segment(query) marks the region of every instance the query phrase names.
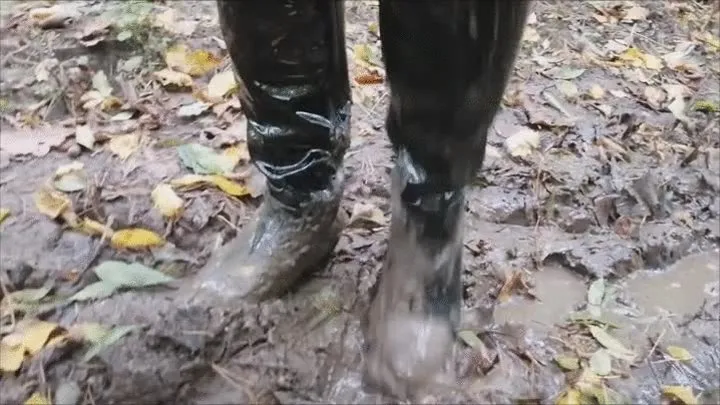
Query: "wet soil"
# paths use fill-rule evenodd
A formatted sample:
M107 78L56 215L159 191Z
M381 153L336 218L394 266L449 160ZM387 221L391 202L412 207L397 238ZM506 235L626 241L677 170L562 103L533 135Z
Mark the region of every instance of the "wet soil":
M605 383L631 403L658 403L662 385L687 385L706 403L717 403L720 377L720 136L717 111L696 111L691 105L702 100L719 101L719 50L704 35L718 30L712 3L642 2L649 14L632 22L612 17L633 5L609 2L537 2L503 107L490 134L485 167L468 190L466 215L463 329L477 332L486 347L482 357L459 341L447 367L456 377L429 387L424 403L553 403L573 379L552 361L558 354L573 353L584 358L600 346L572 321L586 311L588 284L602 276L608 283L601 316L619 327L613 333L639 356L632 365L614 362L615 376ZM18 373L0 376L2 403L20 403L36 391L53 393L73 381L84 393L75 403L374 403L391 401L363 387L360 321L370 305L368 296L386 252L387 225L358 221L344 230L330 262L283 299L256 305L241 303L231 309L181 305L175 291L251 218L260 200L231 198L215 190L188 192L186 214L171 228L152 206L150 192L155 185L186 173L170 144L189 142L212 143L205 135L217 118L206 115L190 121L175 117L174 110L192 96L151 89L151 102L161 111L159 128L144 134L143 147L124 162L102 149L73 156L71 139L41 156L11 153L0 147L0 206L12 212L0 225L0 273L5 288L11 290L53 285L60 296L95 280L90 268L107 259L141 262L178 277L177 285L118 293L106 299L60 307L41 316L64 326L87 322L141 327L85 364L77 348L49 348L25 363ZM75 33L113 2L72 2L82 19L60 30L31 27L23 17L32 6L3 1L0 94L9 104L3 107L2 137L19 131L17 116L49 93L26 73L50 56L69 67L84 63L117 73L116 65L143 51L109 42L98 48L79 46ZM117 227L141 226L164 235L176 249L135 253L114 250L95 238L67 230L36 210L32 194L62 165L78 160L95 181L99 203L81 209L101 209L99 219L113 218ZM383 85L360 86L354 81L353 134L344 169L349 180L342 206L349 216L357 203L375 205L388 219L390 148L383 131L383 116L389 93ZM183 41L222 54L218 44L219 30L214 2L177 2L154 5L159 12L172 6L183 21L197 21L197 28ZM378 58L376 3L355 1L347 5L348 53L358 44L367 44ZM686 48L693 68L656 70L607 56L632 45L658 57ZM504 140L525 127L540 133L539 149L526 157L509 157ZM665 102L650 96L664 85L682 86L687 92L685 115L680 121ZM72 108L52 107L43 118L53 131L73 131ZM690 362L667 361L662 349L670 344L684 347L694 356ZM109 136L141 130L137 119L104 126ZM500 293L508 278L517 271L524 283L506 296ZM600 98L586 96L595 85L605 90ZM354 74L362 73L363 65L351 57ZM573 97L566 81L577 88ZM229 129L242 132L242 124Z

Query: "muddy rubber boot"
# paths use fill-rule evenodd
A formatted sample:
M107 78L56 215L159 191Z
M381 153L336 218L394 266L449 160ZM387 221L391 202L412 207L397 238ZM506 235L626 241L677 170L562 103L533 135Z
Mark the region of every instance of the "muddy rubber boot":
M448 383L442 371L449 358L459 322L462 299L461 275L462 271L464 188L482 165L487 133L498 108L508 78L511 72L527 14L528 2L500 0L380 1L380 26L383 51L391 95L386 128L396 152L396 162L393 174L390 236L387 255L365 324L366 382L392 395L402 398L413 397L436 382Z
M241 87L239 96L248 121L247 142L252 161L267 178L268 190L257 216L235 240L231 241L200 271L194 284L195 300L229 302L239 299L260 300L277 297L287 292L300 277L323 266L337 242L341 228L336 220L343 190L342 161L349 144L350 97L344 41L343 4L332 0L226 1L218 2L221 26Z

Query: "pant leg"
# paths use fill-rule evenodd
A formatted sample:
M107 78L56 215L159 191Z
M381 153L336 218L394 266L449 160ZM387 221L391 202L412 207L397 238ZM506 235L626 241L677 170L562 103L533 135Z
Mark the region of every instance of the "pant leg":
M466 184L477 168L482 165L487 131L499 106L514 60L525 22L529 1L505 0L380 0L380 22L383 54L392 95L387 121L388 134L395 148L406 151L413 160L427 171L428 182L441 189L461 187Z
M388 135L397 153L395 187L399 187L402 208L393 208L393 216L398 222L397 233L414 234L417 242L437 264L424 275L425 310L457 321L462 293L461 286L462 214L464 210L464 187L482 164L485 151L487 132L498 109L524 28L529 1L515 0L380 0L380 24L382 47L391 94L391 99L386 124ZM391 245L394 236L391 227Z
M221 27L237 74L241 82L240 97L243 109L248 119L248 146L251 158L262 173L266 175L270 191L287 198L300 192L324 189L339 166L349 143L350 95L344 37L343 2L331 0L217 0ZM292 188L292 193L283 191Z

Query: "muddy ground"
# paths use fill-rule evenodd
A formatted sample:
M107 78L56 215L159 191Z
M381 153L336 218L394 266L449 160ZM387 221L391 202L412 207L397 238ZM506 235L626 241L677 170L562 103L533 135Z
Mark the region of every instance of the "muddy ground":
M388 92L383 83L375 2L350 1L346 9L354 100L352 144L344 167L349 180L342 209L355 216L342 235L331 263L282 300L228 309L181 306L175 292L254 214L263 187L245 159L243 116L233 101L211 100L203 92L212 76L229 68L213 2L123 2L79 1L56 3L2 1L1 53L0 234L3 354L0 387L2 404L42 397L57 403L353 403L390 401L361 386L361 320L386 249L391 152L383 131ZM433 386L417 401L453 403L694 403L717 403L720 399L720 282L720 171L718 3L709 2L540 2L530 17L517 66L491 133L485 167L468 191L464 285L464 331L448 367L458 378ZM179 159L176 146L194 143L240 154L231 179L246 187L234 196L214 187L174 188L185 209L178 217L164 218L150 195L157 185L192 173ZM162 285L125 289L83 301L67 299L98 279L93 269L110 259L143 264L176 279ZM211 52L209 71L192 76L195 89L173 90L152 73L166 68L166 51L176 43ZM108 233L140 227L163 237L164 245L137 249L121 246ZM52 178L72 204L49 209L36 194ZM58 168L77 161L84 165L75 177L55 177ZM94 81L102 70L113 92ZM88 360L83 357L97 343L106 345ZM18 353L23 363L11 364L10 353ZM50 325L44 335L31 325ZM92 323L104 333L88 333Z

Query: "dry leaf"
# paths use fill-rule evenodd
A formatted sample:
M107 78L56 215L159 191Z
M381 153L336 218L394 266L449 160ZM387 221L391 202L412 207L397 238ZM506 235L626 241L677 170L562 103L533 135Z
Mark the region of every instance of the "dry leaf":
M645 87L644 95L646 100L652 107L656 108L660 108L661 104L665 99L665 93L661 89L651 86Z
M624 18L626 20L634 21L645 20L649 14L649 10L643 7L638 6L634 6L626 11Z
M593 84L588 93L590 97L596 100L602 99L604 96L605 92L603 88L597 84Z
M174 71L170 69L164 69L157 72L153 73L153 77L160 82L163 87L174 88L193 88L193 80L191 76L185 73L181 72Z
M580 362L578 358L570 356L559 355L554 358L554 360L558 365L561 369L569 371L576 370L580 368Z
M243 185L219 175L211 175L207 177L207 181L215 185L221 190L229 195L237 197L241 197L249 195L249 190Z
M101 236L107 238L111 237L115 233L112 229L101 223L87 218L84 218L77 229L91 236Z
M121 135L113 136L108 143L108 147L111 152L119 157L124 160L128 158L137 148L139 144L140 136L137 134L127 134L125 135Z
M514 270L510 275L506 277L505 281L498 294L497 300L500 302L507 302L512 295L514 290L523 286L522 271Z
M387 223L384 213L376 206L372 204L359 203L355 203L347 226L349 227L363 223L368 223L383 226Z
M648 69L655 70L660 70L662 67L662 63L661 59L653 55L646 54L634 47L630 47L623 52L618 58L629 63L633 66L640 67L644 67Z
M605 349L598 349L591 357L589 363L591 370L596 374L600 376L605 376L610 374L612 370L612 365L611 357Z
M662 395L670 399L680 400L684 405L695 405L699 403L693 394L691 387L674 385L675 386L662 386Z
M45 345L51 333L57 329L58 325L54 323L42 321L37 321L32 323L23 330L22 335L22 344L27 352L31 355L38 353Z
M358 75L354 78L356 82L360 85L382 84L384 82L384 78L377 72L372 72Z
M173 186L178 187L189 187L201 185L207 182L206 176L194 174L189 174L173 180L169 183Z
M591 325L588 327L591 334L600 344L609 350L610 354L616 357L630 361L634 360L635 356L634 352L626 348L616 339L607 333L607 331L597 326Z
M24 405L51 405L51 401L46 397L42 394L38 392L36 392L24 402Z
M52 190L45 186L44 186L34 194L34 199L36 206L41 213L48 216L52 219L56 219L65 212L71 209L72 203L70 199L63 193L53 190Z
M581 398L582 394L578 390L574 389L567 389L560 397L556 402L556 405L582 405L583 403Z
M18 370L22 364L25 353L25 347L19 342L11 345L2 340L0 343L0 371L5 372L14 372Z
M184 45L178 45L168 49L165 55L165 60L169 68L194 76L201 76L216 68L221 61L215 55L208 51L202 50L191 51Z
M573 82L562 80L555 84L559 91L568 99L572 99L576 98L579 92L577 87Z
M131 250L162 246L165 242L163 238L154 232L149 230L138 228L131 228L117 231L114 233L111 239L111 246L117 249L129 249Z
M227 148L223 150L222 155L228 157L233 164L233 167L237 166L241 162L247 162L250 158L246 143L242 142L240 146L232 146Z
M67 192L72 192L82 190L86 188L86 176L83 170L84 166L82 162L74 162L67 165L61 166L57 169L53 179L53 184L58 191Z
M201 115L209 109L211 105L203 102L194 102L190 104L183 105L178 109L177 113L178 117L185 118L193 118Z
M675 360L680 361L689 361L693 359L693 357L687 349L677 346L668 346L666 349L667 353Z
M509 154L514 157L524 157L529 155L540 146L540 135L534 130L527 128L523 128L512 135L505 140L505 146Z
M210 99L221 99L225 96L232 93L233 91L237 89L237 83L234 72L231 70L218 73L209 81L207 93Z
M166 184L158 184L152 192L151 195L155 208L161 212L163 216L173 219L177 218L181 215L184 203L184 202L174 191L170 185Z
M2 224L2 222L10 216L10 210L5 208L0 208L0 224Z

